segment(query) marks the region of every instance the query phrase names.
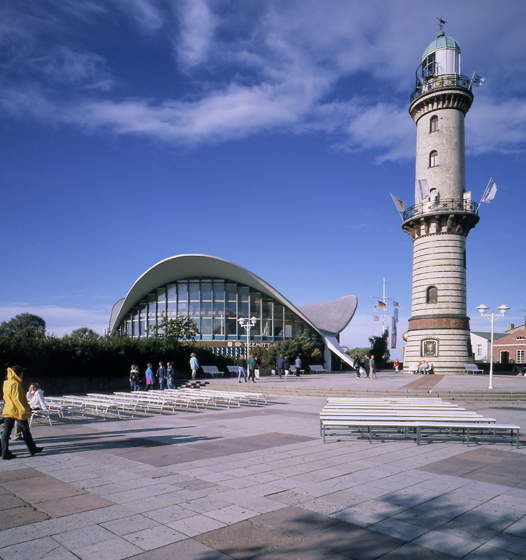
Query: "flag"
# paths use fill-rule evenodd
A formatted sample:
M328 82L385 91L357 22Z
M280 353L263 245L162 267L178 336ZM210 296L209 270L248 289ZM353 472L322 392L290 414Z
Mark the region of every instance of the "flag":
M379 321L378 310L378 305L373 305L373 320L375 321Z
M430 192L430 188L428 183L425 179L423 180L418 180L418 190L420 198L420 201L424 201L425 198L429 196Z
M391 193L390 193L398 212L403 213L406 209L407 211L407 207L406 203L396 197Z
M380 301L378 303L378 307L385 308L386 306L386 304L384 302Z
M497 187L495 182L494 182L492 178L491 178L487 186L482 198L480 202L484 202L489 203L493 200L497 191Z
M399 312L398 307L394 307L394 319L397 323L399 320Z
M475 72L474 71L471 81L471 85L477 87L482 87L483 83L485 83L486 79L486 78L479 75Z

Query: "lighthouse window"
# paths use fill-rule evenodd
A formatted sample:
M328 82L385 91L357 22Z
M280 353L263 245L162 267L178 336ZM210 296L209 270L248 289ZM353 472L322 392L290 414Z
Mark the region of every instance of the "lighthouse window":
M438 166L438 153L437 151L433 151L430 153L429 160L429 166L432 167Z
M434 132L438 130L438 118L437 116L433 116L430 120L430 132Z
M426 299L426 303L437 303L437 288L434 286L432 286L427 289Z

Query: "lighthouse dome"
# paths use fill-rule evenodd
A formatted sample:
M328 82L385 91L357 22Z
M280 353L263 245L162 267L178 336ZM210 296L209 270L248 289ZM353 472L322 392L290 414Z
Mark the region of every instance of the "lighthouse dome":
M429 53L436 50L445 48L454 49L460 54L461 50L459 45L457 41L451 37L445 35L444 31L441 29L436 39L431 42L423 53L422 60L424 60Z
M439 75L460 75L460 45L451 37L445 36L444 31L440 30L436 39L432 41L424 52L422 59L422 77L427 78Z

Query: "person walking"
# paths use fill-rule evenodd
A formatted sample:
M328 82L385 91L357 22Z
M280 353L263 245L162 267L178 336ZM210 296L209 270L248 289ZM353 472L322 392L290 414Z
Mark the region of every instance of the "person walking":
M364 367L366 375L366 378L369 378L370 374L370 361L368 355L365 355L364 362Z
M261 365L261 360L259 356L255 356L256 366L255 372L255 376L259 381Z
M282 354L281 353L276 362L276 367L280 380L284 372L284 367L285 361Z
M301 372L302 362L299 356L297 356L297 357L294 364L295 366L295 374L296 376L300 376Z
M256 360L252 354L249 356L248 363L248 373L249 373L248 377L248 381L252 380L253 383L255 383L255 371L257 367L257 363Z
M3 460L9 460L13 459L17 456L9 451L9 439L15 423L18 425L31 457L43 451L43 447L37 447L30 432L28 419L31 415L31 409L22 385L22 381L24 370L22 367L16 365L7 369L7 378L3 385L3 390L4 406L3 410L4 426L1 438L1 451Z
M197 375L197 371L199 367L199 364L195 353L191 353L190 361L191 373L192 371L191 376L192 380L195 380Z
M376 379L377 379L376 367L374 357L374 355L371 355L369 362L370 377Z
M152 369L152 365L153 364L149 363L145 372L146 384L145 391L149 391L149 390L153 389L154 383L154 374Z
M398 359L395 359L394 364L395 372L398 373L399 371L398 372L400 364L400 363Z
M175 382L175 371L173 366L173 362L167 362L167 384L169 389L176 389Z
M241 354L239 359L238 362L239 371L238 376L238 382L241 383L241 375L243 375L245 383L247 382L246 374L246 370L247 364L243 354Z
M163 364L163 362L159 362L159 366L156 373L159 381L159 388L160 390L164 390L167 379L166 376L166 369Z
M287 356L285 356L284 359L284 364L283 366L285 374L285 377L287 377L290 372L290 362Z
M354 366L356 370L357 376L357 378L360 378L360 361L358 356L357 354L354 358Z

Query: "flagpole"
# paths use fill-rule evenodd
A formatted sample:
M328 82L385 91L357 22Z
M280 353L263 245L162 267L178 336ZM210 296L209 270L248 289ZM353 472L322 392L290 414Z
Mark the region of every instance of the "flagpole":
M385 330L386 312L386 308L384 305L383 312L383 328L382 335L384 334ZM385 297L385 278L383 278L383 296L382 300L384 304L386 304Z

